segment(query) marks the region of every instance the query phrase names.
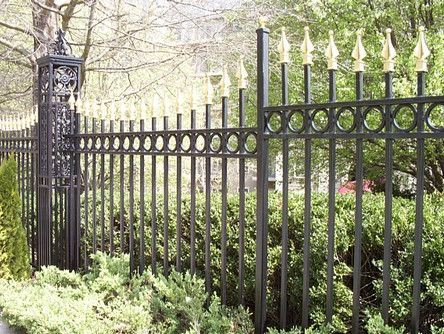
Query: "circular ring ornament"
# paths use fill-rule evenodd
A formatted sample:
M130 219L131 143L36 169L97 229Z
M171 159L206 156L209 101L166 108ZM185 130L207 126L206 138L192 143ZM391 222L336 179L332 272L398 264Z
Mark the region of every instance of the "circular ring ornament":
M276 134L282 132L284 122L283 113L276 111L271 111L273 112L269 112L266 118L266 127L270 133L274 133ZM278 123L279 124L274 124L274 123Z
M233 133L229 133L227 137L227 151L231 153L235 153L239 152L240 146L240 137L238 133L236 132L231 132Z
M444 132L444 125L440 126L433 124L433 123L431 119L432 112L438 108L441 108L442 118L440 119L444 119L444 104L442 103L432 103L428 108L425 114L425 120L428 127L434 132ZM444 124L443 120L441 124ZM439 114L439 109L438 112Z
M133 151L137 152L138 151L140 150L141 146L140 144L141 142L139 138L140 137L134 137L132 143L132 147Z
M347 106L339 109L337 113L336 122L337 128L341 131L347 133L351 133L356 127L356 117L355 110L351 107L347 107ZM341 123L341 117L347 117L347 113L350 114L353 120L351 125L348 127L343 126Z
M210 151L214 153L219 153L222 149L222 135L219 133L212 133L210 136Z
M167 139L168 141L167 147L170 152L174 152L176 151L178 146L177 139L175 134L170 134Z
M303 110L297 109L299 110L292 110L288 115L288 128L290 132L297 133L302 133L305 129L304 118L304 114ZM297 125L300 123L300 126Z
M129 136L125 136L123 142L123 149L128 152L129 151L130 151L132 145L132 141L130 137Z
M107 135L107 137L105 137L102 143L102 149L105 150L109 150L110 148L110 139Z
M245 135L244 145L244 149L246 153L253 154L257 152L257 135L256 133L252 131L248 131Z
M399 104L393 111L393 124L396 129L402 132L411 132L417 125L417 112L414 106L410 104ZM397 118L402 110L406 110L411 112L412 118L413 118L411 123L410 126L406 127L402 127L398 121Z
M93 146L94 137L93 139L93 137L89 137L87 141L87 146L88 150L91 150Z
M206 139L205 134L199 133L195 138L195 150L200 153L204 153L206 150Z
M152 143L151 136L148 135L142 139L143 145L144 150L147 151L152 151Z
M102 142L101 137L96 137L95 140L95 148L96 150L100 150L102 147Z
M112 145L114 149L115 150L119 150L120 148L121 142L120 137L116 136L118 137L115 137L113 141L113 145Z
M363 124L365 129L370 132L377 133L381 131L384 127L386 123L385 118L385 114L384 110L381 106L377 105L379 106L371 106L366 108L363 113ZM368 117L370 117L372 112L376 112L380 117L380 119L379 123L377 127L372 127L369 121L368 122Z
M330 123L329 114L328 110L324 108L320 108L313 111L311 115L311 126L314 131L318 133L323 133L327 132L330 126ZM327 120L326 124L319 126L316 123L316 118L323 117L321 116L325 116ZM322 118L321 121L323 121Z
M187 153L190 152L191 148L191 138L190 134L183 134L181 137L180 142L180 146L181 150Z
M165 148L165 143L164 136L162 135L156 135L154 138L154 147L157 152L160 152L164 150Z

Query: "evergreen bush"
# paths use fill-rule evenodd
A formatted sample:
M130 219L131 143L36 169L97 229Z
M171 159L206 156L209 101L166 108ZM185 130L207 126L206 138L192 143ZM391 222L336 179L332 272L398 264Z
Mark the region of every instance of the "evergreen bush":
M157 333L202 333L252 333L251 315L241 308L228 308L221 305L218 297L212 296L209 308L205 307L207 296L204 291L204 282L195 276L173 272L166 278L160 275L156 277L148 271L140 275L129 276L129 257L125 255L111 258L100 252L92 257L92 270L84 275L51 267L44 267L36 275L35 279L26 281L0 280L0 307L3 317L10 325L23 329L28 333L74 334Z
M23 279L28 278L30 274L29 253L27 243L25 230L22 224L20 216L21 208L21 203L18 191L17 172L17 167L14 159L10 157L3 162L0 167L0 278L11 279Z
M423 270L421 321L421 332L428 332L432 326L436 329L444 327L444 221L444 196L440 193L424 196ZM415 200L395 196L393 200L393 211L390 313L391 323L398 328L408 328L412 301ZM334 328L338 332L345 332L351 328L352 301L355 195L338 195L336 200L335 227ZM381 301L384 234L384 194L365 194L363 201L362 288L361 293L364 326L373 318L363 312L367 310L375 315L380 309ZM328 208L328 194L312 194L312 231L311 235L310 316L313 323L319 326L325 323ZM303 252L303 227L304 199L301 194L291 193L288 207L289 223L288 290L290 296L288 302L288 323L299 323L301 316ZM268 222L269 241L268 248L267 324L272 327L278 325L279 317L282 226L282 197L280 193L270 193L269 199ZM229 305L238 305L239 243L239 196L229 195L227 208L228 300ZM256 198L254 192L246 195L245 274L245 302L251 313L254 309L256 228ZM211 198L211 276L214 290L220 295L221 257L221 194L215 193ZM196 243L197 273L200 278L205 276L205 195L198 192L196 207ZM182 259L184 268L190 268L190 200L183 195L182 212ZM163 254L163 199L159 196L157 200L157 257L160 273ZM169 265L174 268L176 252L176 212L172 209L169 213ZM151 260L151 203L145 200L145 236L147 265ZM120 252L119 198L114 191L114 243L116 252ZM124 222L125 230L123 251L128 253L129 235L129 219L128 210L131 204L126 201ZM134 213L135 245L139 245L139 202L136 196L134 203ZM105 219L104 250L109 249L109 220ZM89 239L84 240L92 252L92 231L90 222ZM99 219L97 225L97 243L99 250L101 244ZM176 208L173 196L170 200L170 208ZM136 251L134 260L137 265L139 255ZM97 201L97 215L100 211L100 201ZM109 205L106 205L105 218L109 213ZM108 192L104 198L108 204Z

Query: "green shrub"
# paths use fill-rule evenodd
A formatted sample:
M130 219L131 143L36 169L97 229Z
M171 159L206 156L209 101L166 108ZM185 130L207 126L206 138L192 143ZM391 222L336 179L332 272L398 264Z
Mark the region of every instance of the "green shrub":
M440 194L426 195L424 204L423 267L423 282L421 312L421 331L428 332L432 325L436 328L444 327L444 213L444 196ZM415 200L402 198L393 198L392 260L391 266L392 274L390 319L395 327L408 327L412 298ZM335 217L335 261L333 326L337 332L346 332L351 327L352 305L352 283L354 236L354 218L355 200L354 195L337 195ZM363 235L361 300L363 310L379 311L381 303L384 214L384 194L365 194L363 202ZM327 243L328 201L327 194L313 194L312 211L310 316L313 324L320 326L325 323L326 269ZM289 235L288 278L289 303L288 324L297 324L301 320L303 223L304 203L303 195L292 193L289 202ZM268 269L267 314L269 326L278 326L279 312L281 257L281 216L282 198L280 193L270 193L268 216ZM229 194L227 210L228 235L227 244L228 266L227 270L228 280L227 291L229 305L238 305L239 225L239 197ZM245 268L245 299L248 309L254 310L255 259L256 235L255 227L256 213L256 200L254 192L246 195ZM211 196L211 274L214 291L220 294L221 257L220 241L221 237L221 196L216 193ZM205 203L203 194L198 193L196 208L196 239L197 275L204 278ZM190 267L190 199L184 195L182 205L182 258L185 269ZM130 204L126 195L125 212L125 243L122 248L119 243L119 198L116 190L114 201L115 226L113 231L116 251L128 252L129 229L128 212ZM169 265L174 267L176 252L176 218L174 197L170 199L169 218ZM158 228L157 241L158 269L163 257L163 200L160 196L157 200L157 218ZM145 203L145 236L147 264L151 262L151 219L150 204L148 199ZM139 244L139 201L136 196L134 203L135 246ZM106 218L104 248L109 250L109 222ZM92 252L92 238L84 239L88 248ZM100 248L100 225L98 220L98 244ZM107 204L105 216L109 218L109 208ZM135 264L140 255L136 249ZM97 200L98 217L101 203ZM104 200L109 204L107 192ZM93 235L90 228L89 236Z
M97 253L92 258L92 271L84 275L51 267L44 268L36 274L36 279L23 282L0 280L0 307L3 317L9 324L23 329L30 333L89 333L111 334L117 333L252 333L252 325L249 314L241 308L228 308L220 305L220 300L214 295L207 310L204 306L207 299L202 280L190 275L174 272L167 278L160 276L156 277L149 272L139 275L129 276L128 255L111 258L102 253Z
M17 168L16 163L11 156L0 165L0 278L5 278L24 279L29 277L30 273L29 255L25 230L20 219L21 205L20 197L18 193L17 172Z

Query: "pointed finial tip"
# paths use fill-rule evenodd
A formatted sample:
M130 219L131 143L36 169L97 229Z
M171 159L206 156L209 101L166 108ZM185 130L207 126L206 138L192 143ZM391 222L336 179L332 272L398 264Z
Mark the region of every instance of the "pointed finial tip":
M383 71L387 73L388 72L393 72L395 69L395 63L394 59L396 55L396 51L392 43L391 39L391 35L392 29L388 28L386 30L386 37L381 54L384 60L383 63Z
M354 69L355 72L363 72L364 70L364 63L363 59L365 58L367 53L366 52L364 46L363 47L361 36L362 38L363 31L362 29L358 29L356 33L357 37L356 42L354 50L353 48L352 56L355 60Z
M333 30L329 30L329 42L327 47L325 51L325 54L327 58L327 68L330 70L337 70L338 66L337 62L337 58L339 54L339 52L336 46L334 41Z
M286 28L284 27L282 27L281 39L278 46L278 50L280 55L280 63L289 63L290 59L289 54L291 47L286 37Z
M425 27L421 25L418 29L419 33L418 40L418 42L414 50L414 54L417 59L416 62L416 66L415 70L418 72L426 72L427 70L427 59L430 55L430 51L427 45L426 40L425 31Z
M313 59L312 52L314 51L314 47L310 39L309 32L309 28L310 27L306 26L304 28L305 34L303 42L301 46L301 50L303 54L303 65L311 65L313 64L312 57Z
M260 28L266 28L266 25L268 21L268 18L264 16L260 17L259 20Z
M334 33L334 31L333 30L329 30L329 36L333 37Z

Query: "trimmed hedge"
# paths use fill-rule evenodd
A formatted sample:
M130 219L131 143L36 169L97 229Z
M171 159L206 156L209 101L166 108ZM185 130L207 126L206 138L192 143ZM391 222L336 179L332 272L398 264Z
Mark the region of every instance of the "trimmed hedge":
M428 332L432 326L436 328L444 327L444 230L444 196L439 194L425 196L424 209L425 221L423 243L423 277L421 315L421 332ZM415 201L403 198L393 198L392 263L391 307L390 312L391 325L408 328L410 317L413 265ZM355 202L354 195L338 195L336 203L334 305L333 327L340 332L347 331L351 326L354 231L354 214ZM384 194L365 194L363 206L363 231L361 299L363 307L362 317L371 319L365 314L375 314L379 310L381 299L384 219ZM311 305L310 314L312 322L320 325L325 323L326 266L327 244L328 198L326 194L314 194L312 200L311 275L310 288ZM289 249L288 266L289 290L288 323L298 323L301 317L303 220L303 196L290 193L289 210ZM268 284L267 301L269 325L276 326L279 320L281 233L281 213L282 199L280 193L270 193L269 202ZM227 207L228 223L228 285L227 289L229 305L238 304L238 254L239 250L238 197L230 194ZM247 194L246 202L245 269L246 305L254 311L255 239L255 227L256 201L255 194ZM220 248L221 230L221 203L220 194L213 194L211 206L211 274L215 291L220 293L221 254ZM196 209L196 242L198 275L204 277L205 204L203 194L199 194ZM184 268L189 268L190 214L189 198L184 198L182 208L182 239ZM175 203L170 199L169 228L169 265L175 265L176 226ZM163 201L160 196L157 200L157 221L158 225L157 248L159 270L163 254ZM150 202L146 200L145 207L146 217L145 236L147 263L150 264L151 252ZM114 240L117 252L121 250L119 244L119 198L115 196ZM139 202L136 197L134 204L134 219L135 245L139 245ZM128 252L129 229L128 210L130 204L126 203L125 221L124 252ZM109 249L109 217L105 221L105 250ZM90 228L87 242L91 251L93 233ZM98 244L100 249L100 225L98 220L97 228ZM139 254L136 248L135 261L137 265ZM104 216L108 217L109 207ZM96 207L100 210L100 201Z
M155 277L149 272L139 275L129 276L129 259L127 255L111 258L99 252L93 258L93 264L90 272L86 276L53 267L45 267L37 273L35 279L20 282L0 280L0 307L3 317L10 325L24 330L28 333L78 334L151 333L252 333L252 324L249 314L241 308L228 308L220 305L219 297L213 296L207 310L204 306L208 296L204 293L204 284L202 280L187 274L172 272L168 278L161 276Z
M21 200L18 192L17 173L17 167L14 159L10 157L1 164L0 169L0 278L5 278L24 279L29 277L30 273L29 254L26 237L26 233L21 221Z

